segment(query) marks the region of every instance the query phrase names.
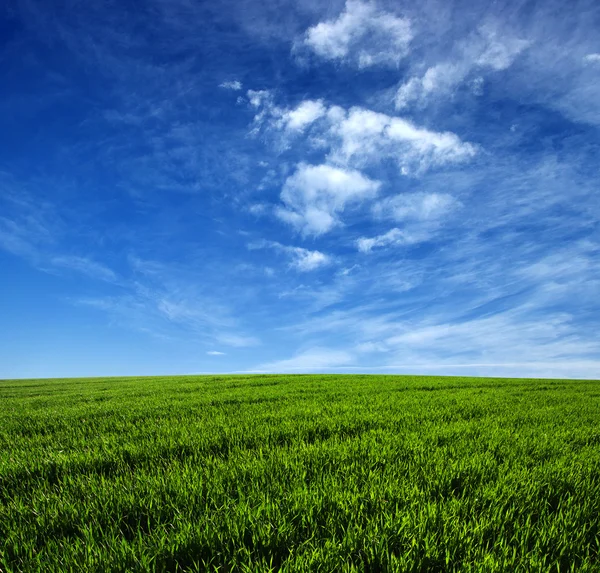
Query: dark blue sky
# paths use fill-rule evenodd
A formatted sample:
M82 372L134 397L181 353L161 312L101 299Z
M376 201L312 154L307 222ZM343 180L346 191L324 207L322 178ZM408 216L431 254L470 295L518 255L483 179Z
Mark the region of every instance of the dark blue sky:
M145 3L8 0L0 11L0 377L64 376L249 371L355 371L526 376L600 377L600 256L598 166L600 134L600 6L595 2L360 2L293 2L154 0Z

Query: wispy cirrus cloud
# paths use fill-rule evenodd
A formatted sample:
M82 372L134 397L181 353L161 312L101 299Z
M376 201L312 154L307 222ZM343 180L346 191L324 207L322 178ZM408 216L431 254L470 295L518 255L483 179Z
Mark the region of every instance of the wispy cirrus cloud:
M364 253L369 253L374 249L388 247L411 246L431 239L437 234L445 219L451 216L460 205L459 201L450 194L417 192L399 194L388 197L375 203L372 208L374 216L382 220L391 220L397 223L403 223L403 228L393 228L385 233L372 237L361 237L355 241L358 250Z
M419 106L423 106L433 99L450 97L455 89L473 74L473 91L478 96L485 79L477 75L502 71L510 67L515 59L531 44L528 40L502 34L491 24L482 26L465 40L457 42L456 55L453 59L443 61L430 66L422 76L414 76L399 86L395 99L396 110L404 110L414 103Z
M389 219L397 221L429 221L438 220L450 214L459 206L457 199L451 195L446 193L436 193L416 192L395 195L384 199L374 204L373 211L375 215L384 219Z
M375 248L404 245L411 245L422 241L426 239L428 235L415 235L398 228L393 228L385 233L377 236L368 238L364 237L357 239L356 243L358 250L364 253L369 253Z
M59 274L67 271L109 283L118 283L120 279L117 273L106 264L95 260L93 256L67 253L64 242L69 230L58 213L58 208L49 202L35 201L28 192L21 188L17 182L5 180L3 193L0 203L6 216L0 216L0 249L24 258L34 267L48 273Z
M311 372L346 366L350 365L355 361L355 357L348 351L331 349L320 347L316 347L301 352L289 359L285 359L263 364L256 367L255 372L271 372L275 373L296 372L300 371L307 372Z
M108 282L115 283L119 281L117 274L111 269L105 265L87 257L68 255L61 255L59 256L54 256L48 259L48 263L53 266L81 273L92 278Z

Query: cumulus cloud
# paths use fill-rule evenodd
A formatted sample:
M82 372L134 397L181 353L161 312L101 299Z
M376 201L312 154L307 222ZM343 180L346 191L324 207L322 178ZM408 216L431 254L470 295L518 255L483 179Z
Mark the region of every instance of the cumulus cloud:
M248 90L247 95L250 105L256 108L265 103L272 100L272 93L268 90Z
M431 167L464 161L473 157L477 152L476 147L470 143L464 142L455 134L450 132L437 132L416 126L411 122L399 117L390 116L359 107L353 107L346 113L340 113L336 121L332 123L331 134L338 139L333 145L330 157L334 162L359 166L377 162L384 158L391 158L397 162L403 174L407 174L412 171L421 172Z
M294 258L292 265L300 271L302 272L311 271L323 266L329 265L332 259L327 255L318 251L312 251L295 246L291 252Z
M584 56L584 61L589 63L600 64L600 53L591 53Z
M267 91L256 92L248 91L250 104L256 110L252 132L256 133L265 126L267 131L281 136L286 146L297 137L303 137L305 142L318 146L325 154L325 162L319 165L298 164L295 172L286 179L280 195L282 204L273 209L276 216L297 229L304 235L320 236L340 224L340 215L348 205L373 199L379 191L381 183L368 177L361 170L390 160L396 163L401 174L419 176L429 169L468 161L478 153L477 147L451 132L439 132L420 127L403 118L380 113L360 107L353 107L347 110L339 106L327 106L320 100L305 100L294 108L286 109L276 105L273 95ZM434 219L452 207L453 199L447 195L446 194L412 195L382 202L377 208L381 216L399 220L406 218Z
M426 73L421 77L413 77L399 87L396 96L395 104L397 109L404 109L411 103L416 100L422 102L426 101L429 96L434 93L446 93L451 91L459 84L460 84L468 73L470 67L463 63L459 64L451 63L441 63L427 69Z
M322 22L308 29L301 44L323 59L346 62L361 68L373 66L397 66L399 62L409 52L409 45L413 37L409 19L399 17L391 12L379 11L374 3L364 2L357 0L348 0L344 10L336 19Z
M337 215L344 210L348 204L356 203L375 196L379 190L380 182L370 179L358 171L324 164L320 165L312 165L301 163L294 174L287 178L280 196L285 207L278 207L275 212L280 219L290 224L306 235L320 235L327 232L340 223Z
M273 130L295 135L302 133L307 127L326 114L327 109L322 100L305 100L301 102L294 108L284 108L275 104L273 93L267 90L254 91L248 90L247 95L250 106L256 110L253 122L253 129L251 133L255 134L264 127Z
M248 244L250 250L259 249L270 248L283 253L291 258L290 267L295 269L300 272L306 272L313 271L319 268L330 265L333 262L330 256L319 251L306 249L304 248L285 245L275 241L260 241Z
M477 152L476 146L463 140L452 132L438 132L420 127L403 118L380 113L358 106L353 107L347 110L339 106L326 107L322 101L305 100L293 109L285 109L276 105L270 92L250 92L249 101L256 112L251 133L256 134L264 125L284 138L286 147L295 136L309 130L310 142L325 150L328 162L344 169L357 169L389 159L396 162L402 174L419 174L431 168L470 160Z
M411 78L400 86L396 94L396 109L403 109L415 102L424 105L433 97L451 93L474 72L480 74L486 71L498 72L509 68L518 55L530 45L529 41L514 37L500 37L497 31L491 26L482 26L477 33L461 45L458 55L455 60L441 62L428 68L422 76ZM483 84L483 79L480 75L474 79L477 94Z
M219 87L235 91L238 91L242 89L242 84L239 80L235 80L233 81L226 81L220 84Z
M305 127L311 124L326 114L326 108L321 100L314 101L312 100L305 100L298 105L295 109L282 113L282 124L288 129L298 131L303 131Z

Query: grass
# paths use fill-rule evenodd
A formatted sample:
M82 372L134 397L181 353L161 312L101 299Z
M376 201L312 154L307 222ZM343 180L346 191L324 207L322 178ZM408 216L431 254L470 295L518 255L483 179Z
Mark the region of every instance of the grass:
M244 376L0 381L0 570L4 573L23 571L65 572L106 571L379 571L600 572L600 383L592 381L522 380L389 376L330 376Z

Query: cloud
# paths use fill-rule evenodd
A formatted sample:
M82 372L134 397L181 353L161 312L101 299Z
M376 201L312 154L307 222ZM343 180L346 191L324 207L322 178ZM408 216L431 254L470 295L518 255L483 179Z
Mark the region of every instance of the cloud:
M489 362L502 362L502 358L510 355L512 360L520 362L539 361L558 362L588 355L598 351L598 343L588 340L582 340L573 335L572 318L568 313L556 313L545 316L543 321L536 320L532 315L527 316L527 306L522 306L491 316L486 316L470 320L459 320L452 322L435 322L431 325L423 324L412 324L401 334L387 338L384 342L392 349L396 349L399 355L410 355L414 351L422 356L438 354L443 354L450 360L462 357Z
M95 279L113 283L118 281L118 278L114 271L102 264L85 257L75 256L54 256L48 262L53 266L64 268L81 273Z
M226 81L220 84L219 87L225 89L233 90L234 91L238 91L242 89L242 84L239 80L235 80L233 81Z
M456 199L447 193L432 193L418 192L399 194L382 200L376 203L373 207L373 211L375 215L381 218L390 219L397 221L413 220L418 221L430 221L437 220L449 214L456 208L458 203Z
M362 68L374 66L388 66L395 67L409 51L409 45L413 37L410 21L390 12L378 11L375 4L356 0L347 0L345 8L336 19L322 22L308 29L302 42L304 46L323 59L344 62Z
M216 351L212 350L213 351L207 351L206 354L212 356L223 356L227 354L225 353L220 351Z
M493 26L485 25L479 29L480 39L483 48L474 61L475 66L485 68L489 68L495 71L500 71L508 69L518 55L531 44L528 40L508 36L500 37L498 32ZM476 39L467 50L476 52L478 43Z
M252 347L262 344L259 338L252 336L246 336L226 333L216 335L216 340L221 343L230 346L239 348Z
M392 246L411 245L422 241L426 239L426 235L415 235L398 228L394 228L384 234L369 238L363 237L358 239L356 243L358 250L364 253L369 253L373 248L380 247Z
M375 217L404 223L403 229L394 228L384 234L373 237L361 237L356 242L357 249L364 253L369 253L375 248L404 246L413 245L425 241L430 240L441 227L441 222L457 209L460 204L455 198L448 194L419 192L400 194L380 200L374 204L372 210Z
M584 56L584 61L588 63L599 64L600 64L600 53L591 53Z
M254 117L252 134L257 134L265 124L271 130L287 132L291 135L302 133L306 128L325 115L327 109L322 100L303 100L294 108L284 108L275 104L274 94L268 90L248 90L247 94L249 105L257 111Z
M294 268L300 272L307 272L316 270L319 268L330 265L333 262L330 256L319 251L314 251L299 247L288 246L274 241L259 241L254 243L249 243L248 248L252 250L257 249L270 248L279 251L288 255L291 259L290 267Z
M312 101L314 100L305 100L298 105L295 109L285 112L282 116L282 122L286 129L297 131L303 131L305 127L311 124L318 119L324 116L326 112L326 108L323 104L322 100Z
M335 350L319 347L315 347L301 353L292 358L269 363L257 367L256 371L263 372L274 372L274 373L294 371L315 371L348 365L354 362L354 356L348 352L339 350Z
M321 100L305 100L294 109L285 109L275 105L272 93L263 91L251 93L251 105L257 109L254 121L254 133L264 125L292 141L295 135L290 133L308 131L306 142L312 143L316 141L325 154L325 162L319 165L298 164L294 173L286 178L280 194L281 205L275 207L273 213L280 219L298 230L304 235L320 236L341 225L340 216L349 205L357 205L375 198L381 187L381 182L370 178L358 169L375 167L387 160L395 161L401 175L421 175L430 169L468 161L479 152L476 146L462 140L453 132L438 132L417 126L403 118L391 116L360 107L354 107L347 110L339 106L326 107ZM360 239L358 244L366 253L376 246L398 244L412 244L426 239L434 228L435 224L460 204L447 193L413 193L385 199L374 205L373 212L377 217L395 220L428 221L427 225L381 235L377 237ZM289 129L290 124L298 129Z
M340 223L338 216L349 204L360 202L375 196L379 190L380 182L372 180L355 170L336 167L329 165L309 165L301 162L294 174L287 178L280 196L285 207L278 207L275 212L278 217L296 228L305 235L320 235L327 232Z
M378 164L388 159L396 162L402 174L421 174L431 168L468 161L477 154L477 146L464 141L452 132L438 132L418 126L403 118L373 111L356 105L347 110L339 106L326 107L322 101L305 100L292 110L285 109L275 105L273 95L269 92L253 92L249 103L257 110L250 133L256 135L265 124L269 130L281 134L284 139L280 147L286 148L294 138L310 127L308 142L314 144L327 153L327 162L341 167L355 169Z
M54 204L37 202L22 190L16 193L9 189L4 189L4 193L0 200L0 206L9 217L0 216L0 249L24 258L39 270L54 273L66 269L99 280L115 284L120 280L116 273L106 265L83 256L62 254L60 242L67 233L66 226L58 215L58 209Z
M334 162L359 166L380 162L385 157L396 161L402 173L407 174L412 171L420 173L432 167L465 161L476 155L478 149L473 145L462 141L456 134L449 132L437 132L418 127L411 122L399 117L395 117L354 106L347 114L339 113L339 120L332 125L331 132L338 138L339 144L333 148L329 158Z
M0 171L0 225L0 248L15 255L24 257L36 266L40 264L42 260L48 258L47 251L57 248L57 238L65 232L64 223L58 214L58 210L54 205L47 202L38 200L24 189L23 184L4 173Z
M247 95L249 102L252 107L257 108L268 103L272 102L273 96L270 90L248 90Z
M119 293L114 295L75 299L74 303L100 309L109 314L111 321L125 328L148 334L157 338L175 340L195 345L199 344L224 345L235 347L252 347L262 343L258 337L248 335L246 330L240 326L239 313L231 308L231 300L242 300L248 290L247 285L238 286L231 281L222 280L227 273L217 260L212 262L216 282L205 276L203 271L191 269L174 260L167 262L145 259L132 255L128 259L133 276L121 279ZM69 261L74 267L75 261Z
M482 27L466 41L459 44L458 53L455 59L441 62L429 67L423 75L412 77L398 88L395 101L396 109L403 110L416 101L419 105L426 105L430 99L437 97L445 97L450 94L473 72L479 75L473 79L473 87L475 95L481 95L481 89L484 79L481 74L487 71L496 72L508 69L518 55L530 45L529 41L509 36L500 37L495 27L488 25Z
M329 265L331 263L331 259L329 256L318 251L312 251L294 246L291 252L294 258L292 265L300 271L302 272L311 271L321 267Z

